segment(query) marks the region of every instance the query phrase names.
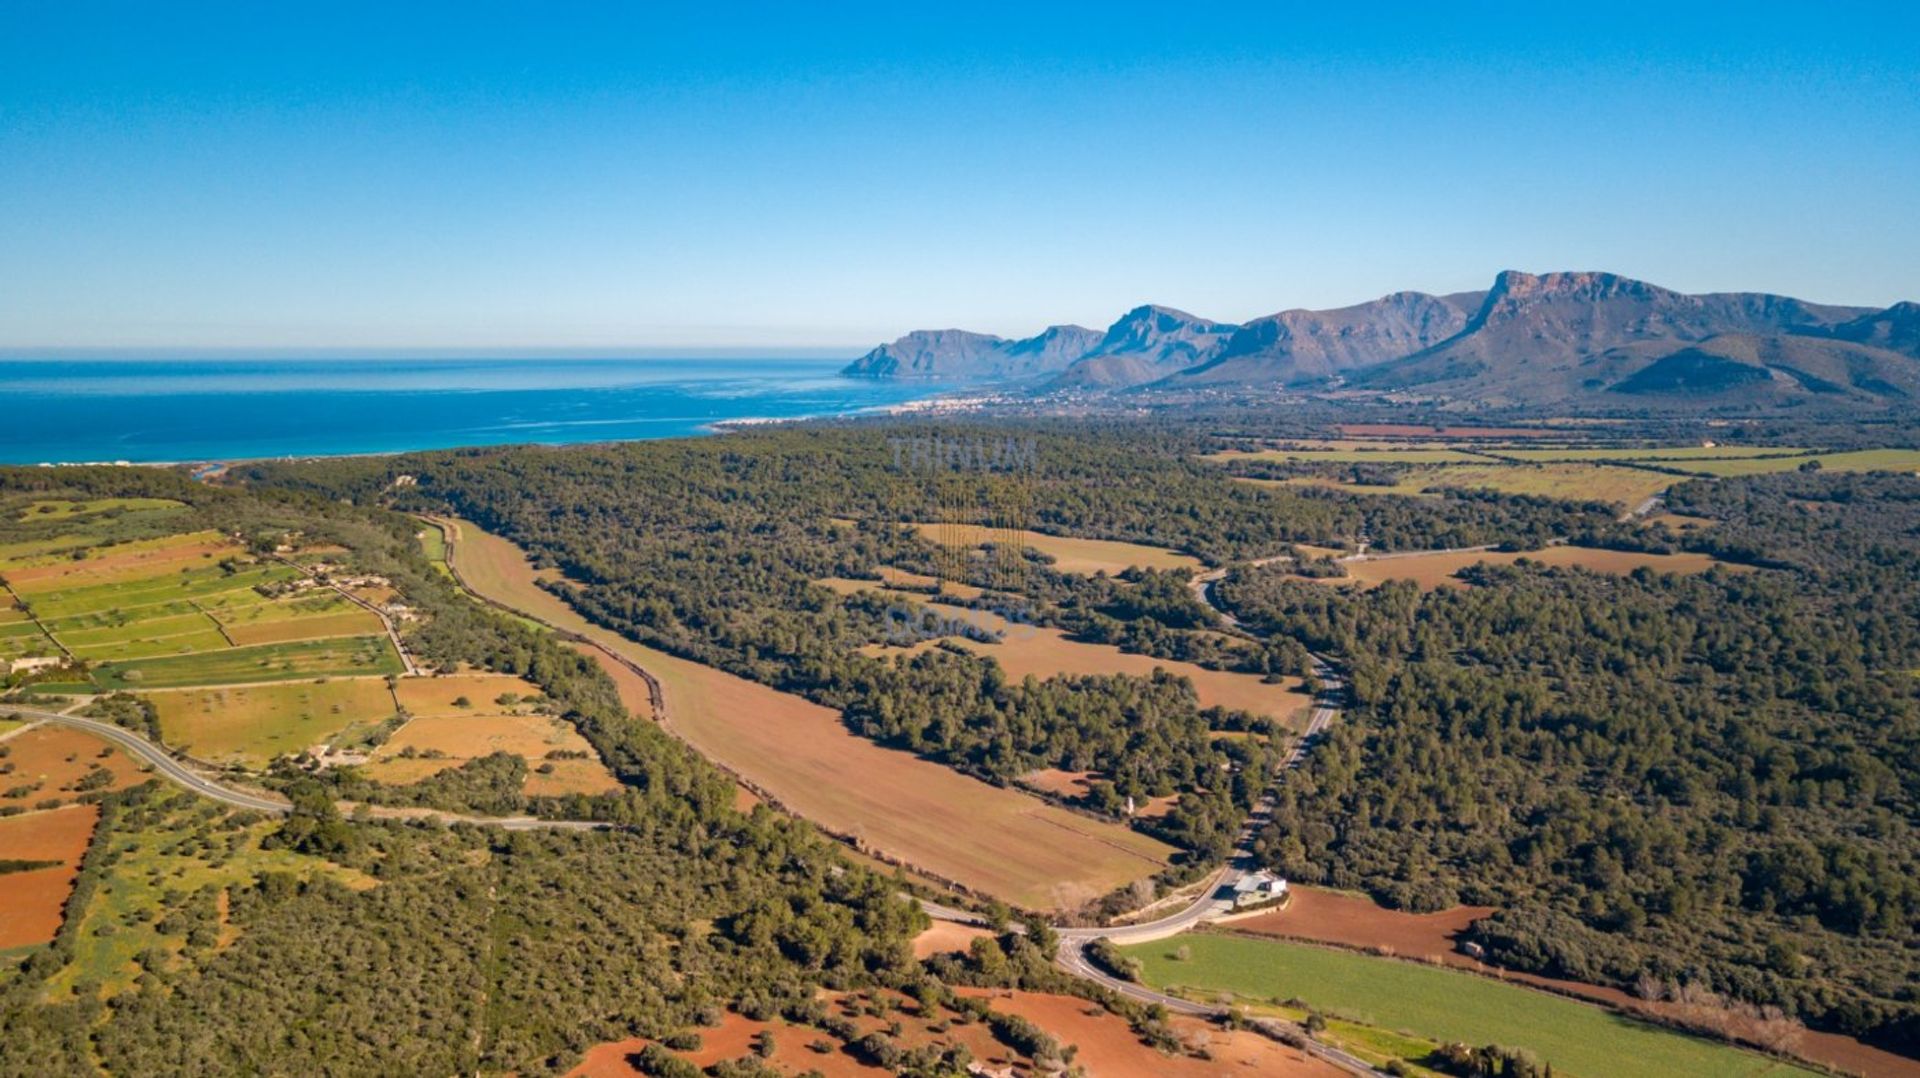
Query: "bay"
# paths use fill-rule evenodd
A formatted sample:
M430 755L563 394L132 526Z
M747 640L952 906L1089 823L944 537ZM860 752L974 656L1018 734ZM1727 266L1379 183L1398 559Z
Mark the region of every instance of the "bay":
M561 444L700 435L722 421L844 415L876 410L934 394L943 387L838 377L841 359L483 359L62 360L0 361L0 463L189 462L370 453L499 444Z

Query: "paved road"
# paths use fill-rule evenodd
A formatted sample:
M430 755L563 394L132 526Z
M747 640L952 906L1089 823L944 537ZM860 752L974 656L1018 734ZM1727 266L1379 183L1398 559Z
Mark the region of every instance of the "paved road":
M0 704L0 716L11 716L35 722L66 726L108 740L152 767L162 777L194 793L237 807L281 816L290 811L289 801L276 795L251 792L224 785L178 759L173 753L138 733L114 724L80 716L9 704ZM603 830L610 826L596 821L553 820L527 816L505 817L480 817L438 811L369 806L376 818L428 818L451 824L460 823L517 831L536 830Z
M1138 1002L1161 1005L1173 1013L1219 1018L1227 1008L1194 1002L1112 976L1087 958L1086 947L1099 938L1122 944L1149 942L1175 936L1233 909L1233 886L1258 867L1253 851L1254 841L1270 820L1275 803L1275 789L1270 787L1257 803L1242 828L1227 864L1208 880L1197 897L1181 911L1141 924L1101 928L1058 928L1061 943L1054 960L1064 970ZM1346 688L1336 668L1323 657L1309 652L1314 675L1321 688L1305 731L1276 771L1275 780L1303 760L1306 750L1338 715ZM1270 1035L1305 1044L1307 1053L1355 1074L1375 1073L1364 1060L1311 1039L1299 1025L1277 1019L1260 1019L1254 1022ZM1197 575L1189 584L1197 598L1211 606L1228 626L1249 634L1253 632L1215 600L1213 585L1226 574L1224 568ZM1281 559L1271 557L1256 564L1264 564Z

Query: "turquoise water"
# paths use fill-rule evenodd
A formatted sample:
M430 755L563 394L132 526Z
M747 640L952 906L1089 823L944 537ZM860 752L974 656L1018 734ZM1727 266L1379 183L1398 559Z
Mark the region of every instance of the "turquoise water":
M361 453L516 443L560 444L698 435L721 420L845 415L930 395L941 387L837 377L844 360L780 359L518 360L508 359L347 360L85 361L0 362L0 463L25 464L99 461L182 462Z

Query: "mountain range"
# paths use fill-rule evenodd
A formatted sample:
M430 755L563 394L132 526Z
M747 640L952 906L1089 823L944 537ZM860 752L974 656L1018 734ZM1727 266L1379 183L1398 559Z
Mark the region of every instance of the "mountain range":
M1329 310L1287 310L1240 324L1216 322L1167 307L1147 305L1130 310L1104 332L1071 325L1053 326L1033 338L1011 339L956 330L918 331L870 351L842 371L851 376L1018 383L1036 392L1085 393L1221 388L1373 391L1493 405L1658 405L1666 403L1755 406L1826 402L1867 405L1920 400L1920 304L1905 301L1884 309L1826 305L1764 293L1685 294L1616 274L1593 272L1530 273L1502 271L1487 291L1438 295L1401 291L1359 305Z

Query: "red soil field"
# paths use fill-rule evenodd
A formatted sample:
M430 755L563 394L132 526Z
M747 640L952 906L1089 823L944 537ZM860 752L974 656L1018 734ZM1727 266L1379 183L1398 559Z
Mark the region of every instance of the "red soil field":
M0 789L38 783L38 788L18 799L4 802L30 809L47 800L74 801L80 794L71 787L95 768L96 764L112 772L113 779L102 791L120 790L139 784L147 779L147 771L132 759L100 739L75 730L45 725L24 730L0 742L0 750L6 750L0 763L13 765L13 771L0 777Z
M931 926L914 939L912 945L914 955L918 960L942 953L960 953L968 951L975 939L992 937L993 933L987 929L944 921L934 921Z
M61 866L0 875L0 950L50 942L62 923L63 910L100 813L95 805L83 805L0 818L0 859L62 861Z
M1251 1031L1230 1033L1194 1019L1174 1018L1171 1025L1184 1042L1197 1047L1203 1045L1213 1059L1165 1055L1142 1043L1124 1019L1078 997L1018 991L993 990L989 997L993 1009L1022 1016L1049 1032L1062 1043L1079 1047L1074 1062L1099 1078L1204 1078L1240 1074L1275 1075L1340 1075L1346 1072ZM980 995L982 990L960 989L967 995Z

